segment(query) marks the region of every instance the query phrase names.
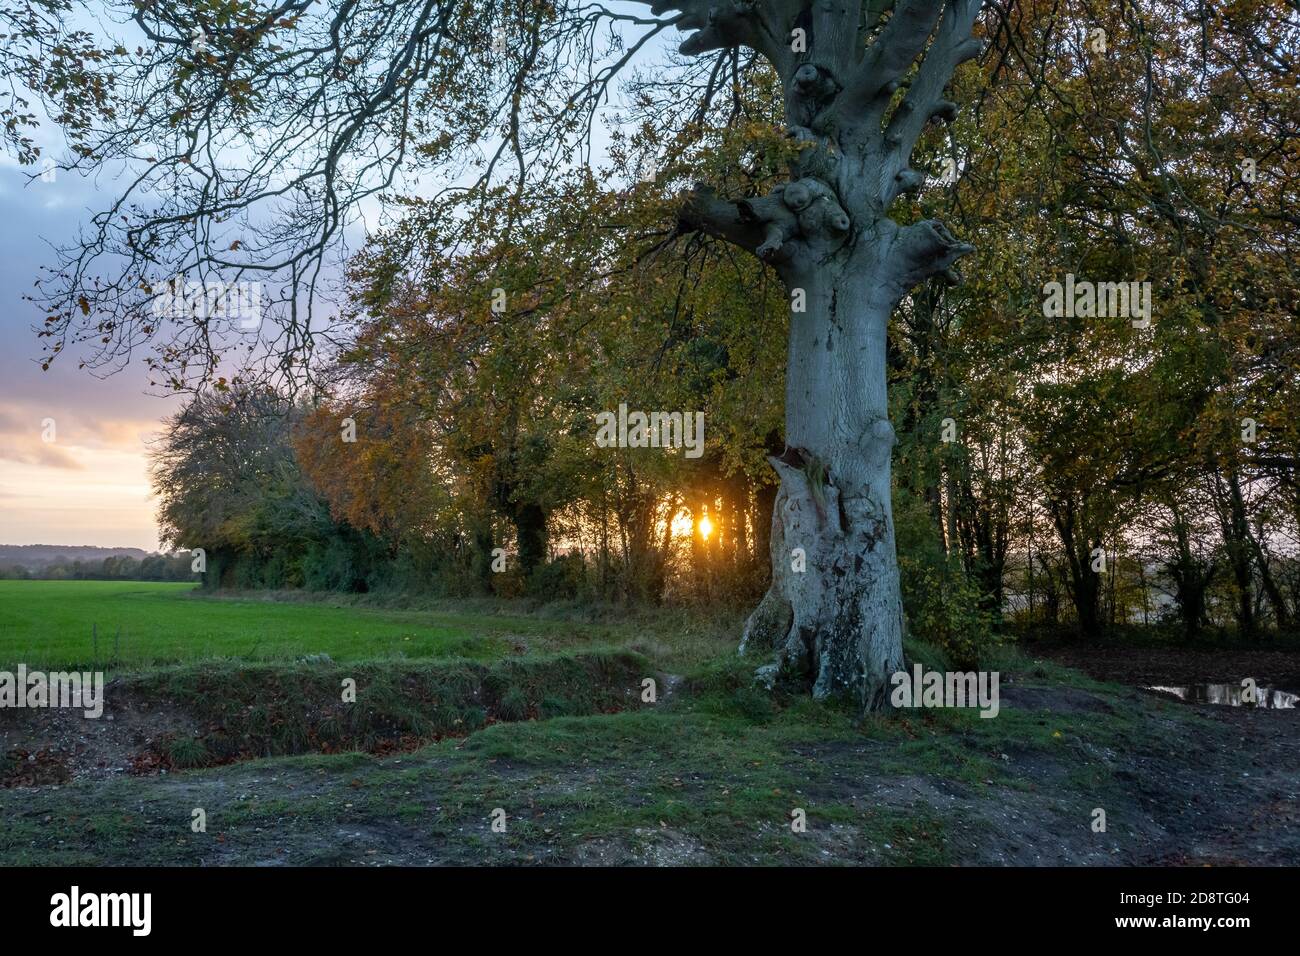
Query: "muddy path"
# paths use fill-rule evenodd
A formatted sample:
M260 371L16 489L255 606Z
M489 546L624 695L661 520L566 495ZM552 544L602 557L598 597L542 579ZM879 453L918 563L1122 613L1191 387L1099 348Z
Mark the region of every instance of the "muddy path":
M1027 654L1056 662L1081 671L1096 679L1134 686L1209 683L1236 683L1245 678L1252 678L1262 683L1300 691L1300 652L1266 648L1204 648L1142 647L1082 644L1032 644L1023 648Z

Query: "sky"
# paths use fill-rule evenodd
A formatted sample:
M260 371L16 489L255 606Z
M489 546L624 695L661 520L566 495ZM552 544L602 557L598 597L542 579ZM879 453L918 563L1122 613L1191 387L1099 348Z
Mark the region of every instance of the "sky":
M144 366L137 364L103 380L77 369L74 352L43 373L37 360L41 348L33 330L42 313L23 298L52 256L47 243L72 238L100 192L93 183L56 173L54 182L27 182L28 172L9 157L0 157L0 543L118 546L158 549L157 532L147 470L147 445L160 428L160 419L176 407L177 398L150 395Z

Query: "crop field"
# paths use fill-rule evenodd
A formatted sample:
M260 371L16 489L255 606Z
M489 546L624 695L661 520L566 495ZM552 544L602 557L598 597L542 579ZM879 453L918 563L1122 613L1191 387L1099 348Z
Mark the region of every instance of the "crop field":
M48 667L100 664L135 666L216 658L280 660L325 653L333 659L465 657L479 659L499 656L509 649L506 635L554 631L558 624L513 616L367 609L300 602L284 603L267 600L203 598L189 584L99 581L0 581L0 666L18 663Z

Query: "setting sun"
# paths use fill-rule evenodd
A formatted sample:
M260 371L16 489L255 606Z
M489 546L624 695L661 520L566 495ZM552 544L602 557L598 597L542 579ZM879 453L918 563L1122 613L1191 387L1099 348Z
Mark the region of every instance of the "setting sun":
M709 538L713 530L713 524L706 513L699 521L698 526L701 536L706 540Z

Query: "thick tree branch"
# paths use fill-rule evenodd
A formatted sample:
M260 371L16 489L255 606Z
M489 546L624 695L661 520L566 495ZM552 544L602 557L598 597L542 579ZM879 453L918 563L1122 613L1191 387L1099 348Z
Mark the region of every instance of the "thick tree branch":
M754 253L764 240L765 231L761 223L751 216L742 216L737 203L719 199L714 188L702 183L698 183L687 196L679 214L678 229L680 233L700 232L722 239Z
M806 178L776 187L769 195L732 202L720 200L709 186L698 184L683 206L679 221L680 231L700 231L722 238L750 251L764 261L776 265L793 262L800 254L823 254L841 245L849 231L851 222L829 186L817 179Z
M811 48L816 64L839 79L849 75L856 66L861 56L859 29L863 14L863 0L815 0L811 5Z
M891 263L903 294L929 277L942 274L951 283L959 280L953 267L957 260L975 251L975 246L957 240L942 222L935 220L922 220L899 230L890 254Z
M881 197L882 207L887 208L900 193L910 188L914 182L907 167L917 140L930 120L936 118L950 122L956 118L956 104L943 98L943 93L958 65L980 54L984 45L970 35L983 0L953 0L942 17L930 46L905 97L894 112L885 131L886 165L882 179L885 185Z
M926 45L944 6L944 0L899 0L890 19L866 53L848 86L851 109L860 109L884 92L891 92Z
M649 3L654 14L660 16L673 10L682 11L674 22L679 30L696 30L679 48L682 55L697 55L713 50L747 47L761 54L771 63L783 80L787 80L795 68L796 58L791 48L790 27L799 6L796 0L641 0Z

